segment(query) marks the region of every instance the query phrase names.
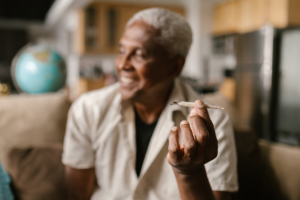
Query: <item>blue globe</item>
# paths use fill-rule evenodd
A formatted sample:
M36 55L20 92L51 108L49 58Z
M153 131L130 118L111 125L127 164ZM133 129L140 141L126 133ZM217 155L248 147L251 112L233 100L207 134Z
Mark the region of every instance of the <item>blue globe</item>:
M21 51L21 53L15 58L12 70L12 75L17 88L26 93L34 94L58 91L60 89L64 86L66 78L66 66L64 61L60 55L56 52L46 47L42 46L30 46Z

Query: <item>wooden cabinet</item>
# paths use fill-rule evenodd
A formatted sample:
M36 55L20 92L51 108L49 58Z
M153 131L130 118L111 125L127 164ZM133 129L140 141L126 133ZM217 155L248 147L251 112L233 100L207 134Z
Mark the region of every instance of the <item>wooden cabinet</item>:
M117 39L120 37L121 27L122 9L118 6L114 6L98 4L92 4L85 9L79 11L79 21L78 28L76 32L75 49L76 53L81 54L90 54L105 53L109 54L117 51Z
M243 33L253 31L258 29L263 26L267 24L271 24L277 28L284 28L290 26L300 26L300 0L232 0L217 5L214 10L214 35L222 35L236 33Z
M267 15L267 4L269 0L237 0L237 7L236 5L237 11L237 23L236 27L237 27L236 31L240 33L250 32L259 28L267 23L268 16Z
M98 3L93 3L86 8L79 11L79 25L77 30L75 34L75 52L80 55L85 54L112 54L117 53L118 49L118 44L127 22L134 14L141 10L151 7L156 7L154 6L135 5L125 4L120 4ZM162 6L184 16L184 9L180 7L172 7Z
M269 11L270 9L269 19L272 24L276 27L283 27L287 24L288 20L288 1L286 0L270 0L270 6Z
M288 16L288 25L291 26L300 26L300 0L290 0L288 6L288 11L289 9Z
M236 32L237 27L237 1L235 0L233 1L231 1L223 3L219 5L215 8L214 17L215 21L214 26L214 33L219 35L226 34L234 32Z
M269 20L275 27L280 28L284 28L290 26L300 26L300 0L269 0Z
M266 12L269 0L231 0L233 1L228 1L218 5L215 7L214 16L215 14L214 23L215 23L214 30L214 35L222 35L236 33L241 33L251 31L256 29L262 26L267 23L267 12Z

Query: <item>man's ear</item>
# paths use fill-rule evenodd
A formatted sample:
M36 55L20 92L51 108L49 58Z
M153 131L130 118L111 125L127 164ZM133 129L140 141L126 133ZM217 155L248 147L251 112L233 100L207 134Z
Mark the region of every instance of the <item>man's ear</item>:
M174 78L179 76L182 70L185 63L185 57L181 56L175 56L177 57L173 58L173 71L172 76L173 74Z

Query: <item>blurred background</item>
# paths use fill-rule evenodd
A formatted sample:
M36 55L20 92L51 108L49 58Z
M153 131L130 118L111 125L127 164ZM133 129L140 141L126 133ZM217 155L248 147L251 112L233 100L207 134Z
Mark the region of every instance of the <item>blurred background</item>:
M202 94L205 101L215 105L223 106L230 116L234 130L238 162L239 191L233 195L233 200L300 200L300 175L299 171L300 161L300 0L93 0L0 0L0 161L11 177L13 192L17 199L64 199L64 166L61 162L62 148L69 107L80 94L107 86L117 81L114 64L118 49L118 43L127 20L140 10L152 7L161 7L169 9L185 17L192 27L193 41L185 66L180 78L191 85L198 92Z
M300 1L296 0L128 0L93 1L89 0L29 0L25 1L15 0L6 1L2 0L0 6L0 89L1 95L17 94L23 91L14 82L13 58L18 59L22 53L21 49L28 44L46 46L61 55L65 63L67 73L65 83L70 99L74 101L81 93L103 87L117 81L115 73L114 64L118 49L118 42L127 21L132 15L140 10L151 7L162 7L167 8L184 16L191 25L193 32L193 43L184 69L180 78L190 83L200 93L211 93L220 92L234 108L239 122L233 121L237 130L253 130L262 138L296 146L300 144L300 87L298 76L300 71Z

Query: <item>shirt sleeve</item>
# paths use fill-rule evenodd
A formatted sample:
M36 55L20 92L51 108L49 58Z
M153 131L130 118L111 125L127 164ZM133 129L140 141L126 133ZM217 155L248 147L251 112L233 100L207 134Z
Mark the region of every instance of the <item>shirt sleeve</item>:
M88 118L89 116L87 111L85 107L83 99L79 99L78 101L74 102L69 111L68 116L66 131L64 142L62 161L65 165L75 168L79 169L83 169L92 168L94 165L94 153L92 148L91 139L90 134L91 136L91 131L90 126L88 122Z
M210 116L215 128L216 135L218 140L218 156L212 161L206 164L205 166L208 178L213 191L221 191L234 192L238 190L237 165L237 159L235 141L233 131L231 124L229 120L229 115L223 111L219 110L210 110Z

